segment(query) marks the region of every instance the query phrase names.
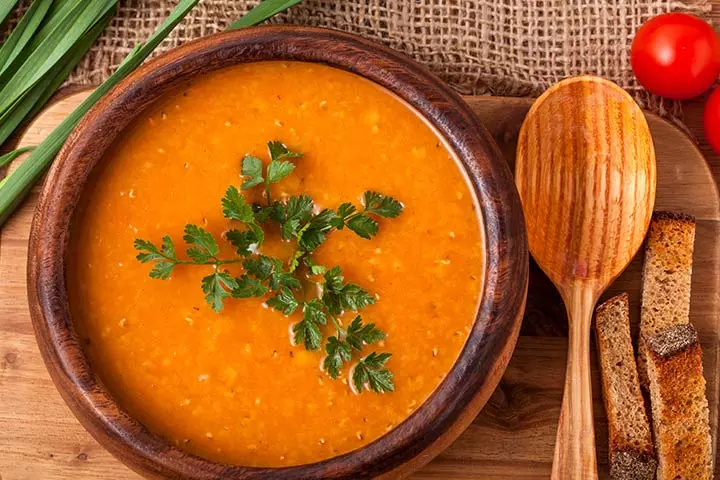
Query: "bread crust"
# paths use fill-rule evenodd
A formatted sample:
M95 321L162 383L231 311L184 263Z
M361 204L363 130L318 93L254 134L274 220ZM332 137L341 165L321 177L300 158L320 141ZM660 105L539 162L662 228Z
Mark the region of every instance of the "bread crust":
M713 468L712 447L709 423L709 411L705 391L706 383L703 376L702 349L697 341L687 343L687 330L689 326L676 326L659 333L648 341L648 369L652 407L653 427L658 458L657 480L664 480L709 480L713 478ZM673 339L656 338L663 337L681 338L685 345L671 353L666 350L653 351L652 346L667 344L682 345Z
M596 310L596 339L599 355L603 395L609 430L609 461L611 477L616 480L652 480L655 476L656 465L650 427L639 383L630 333L628 296L624 293L610 299L599 306Z
M647 338L673 326L689 323L692 265L693 259L695 232L695 220L693 216L676 212L658 211L653 214L646 240L645 255L642 277L642 292L640 334L638 341L638 369L641 385L647 388L648 384L646 361L647 349L645 343Z

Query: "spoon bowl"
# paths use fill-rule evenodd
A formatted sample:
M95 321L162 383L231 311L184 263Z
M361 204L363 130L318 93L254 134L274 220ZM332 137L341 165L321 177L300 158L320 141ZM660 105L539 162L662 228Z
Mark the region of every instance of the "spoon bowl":
M610 81L589 75L565 80L551 87L534 103L521 128L517 149L516 181L525 213L530 251L538 264L559 290L568 311L569 325L569 346L565 390L557 436L552 474L553 479L597 478L589 361L589 341L593 309L599 297L627 266L641 245L650 222L655 198L656 176L655 155L651 135L643 113L628 93Z

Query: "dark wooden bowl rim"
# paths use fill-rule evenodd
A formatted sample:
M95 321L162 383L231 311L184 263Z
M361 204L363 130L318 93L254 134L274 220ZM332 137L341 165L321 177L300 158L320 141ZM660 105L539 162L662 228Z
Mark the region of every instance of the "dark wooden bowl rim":
M272 26L221 33L182 46L146 64L120 84L94 107L72 134L52 168L40 198L32 225L28 264L28 284L31 315L41 353L62 396L85 427L107 449L137 471L153 476L180 478L366 478L402 470L403 465L413 460L418 466L433 457L429 447L456 424L470 422L460 415L475 415L482 405L470 405L481 389L494 389L500 372L505 369L516 340L527 288L528 258L525 232L520 202L510 172L492 138L462 99L438 78L401 54L356 36L330 30L304 27ZM474 326L454 368L427 401L403 423L379 439L358 450L314 464L277 468L257 468L223 465L184 452L149 431L117 405L92 370L73 327L68 305L65 277L69 227L82 190L94 166L127 124L163 93L194 76L239 63L269 60L289 60L322 63L361 75L389 89L424 115L444 137L461 161L478 196L484 230L486 256L484 286Z

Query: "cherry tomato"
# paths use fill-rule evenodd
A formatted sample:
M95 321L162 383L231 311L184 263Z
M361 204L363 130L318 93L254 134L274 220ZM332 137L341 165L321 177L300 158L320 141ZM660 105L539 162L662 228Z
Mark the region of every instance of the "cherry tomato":
M681 100L696 97L709 89L720 74L720 39L712 27L705 21L695 16L682 13L668 13L652 18L639 29L632 43L631 58L632 68L639 82L650 92L668 98Z
M715 151L720 155L720 87L718 87L711 94L705 106L704 115L704 126L706 138Z

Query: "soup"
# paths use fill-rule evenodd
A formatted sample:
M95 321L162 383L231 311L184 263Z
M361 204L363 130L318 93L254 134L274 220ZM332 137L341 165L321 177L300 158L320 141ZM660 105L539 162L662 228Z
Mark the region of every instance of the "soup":
M154 432L183 449L215 461L252 466L286 466L318 461L357 449L391 430L418 409L452 368L473 324L482 283L483 255L481 226L474 196L457 162L437 133L410 107L377 85L352 74L315 63L263 62L233 67L203 76L166 95L141 114L114 144L88 184L73 224L67 279L72 316L94 370L123 408ZM293 326L303 319L300 309L288 317L268 306L268 298L226 298L219 313L206 304L200 280L214 271L211 265L177 265L167 280L149 278L150 265L138 262L133 242L137 237L159 243L164 234L174 238L179 256L185 258L182 237L185 224L196 224L221 239L234 222L224 217L220 202L229 185L240 186L242 160L248 153L268 162L267 141L277 139L304 156L293 160L296 169L268 191L277 200L305 193L313 198L317 208L335 208L349 200L360 207L362 192L373 190L399 199L405 208L397 218L378 218L379 232L369 241L346 229L331 232L312 257L319 265L341 266L345 281L354 282L372 294L376 302L361 310L363 321L374 324L387 335L382 341L363 347L362 356L374 351L393 354L385 366L393 372L393 392L356 391L352 379L356 359L343 366L335 380L323 368L324 348L314 352L293 343ZM294 252L275 230L269 230L260 252L289 260ZM250 201L264 201L263 188L243 190ZM346 329L355 313L347 311L337 318ZM233 257L234 248L220 240L221 255ZM320 326L325 338L333 334L333 325ZM226 266L231 275L240 275L241 265Z

